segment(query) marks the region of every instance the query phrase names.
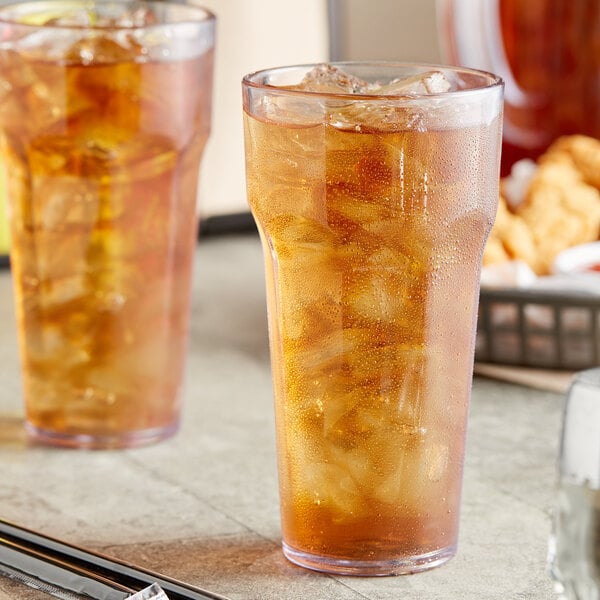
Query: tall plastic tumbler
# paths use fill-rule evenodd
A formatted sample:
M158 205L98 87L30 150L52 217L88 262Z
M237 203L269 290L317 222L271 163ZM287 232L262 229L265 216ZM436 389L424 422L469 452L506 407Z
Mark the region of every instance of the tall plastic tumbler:
M497 206L503 82L491 74L471 70L397 64L355 63L281 68L247 75L243 81L248 199L262 238L266 270L271 356L275 396L283 549L290 561L312 569L344 574L377 575L409 573L440 565L456 554L466 422L471 385L481 255Z
M12 264L20 342L27 430L37 441L75 447L129 447L161 439L176 431L180 417L180 392L187 348L192 258L196 237L196 188L202 152L209 133L215 20L211 13L192 4L143 1L52 0L14 4L0 8L0 127L7 178Z

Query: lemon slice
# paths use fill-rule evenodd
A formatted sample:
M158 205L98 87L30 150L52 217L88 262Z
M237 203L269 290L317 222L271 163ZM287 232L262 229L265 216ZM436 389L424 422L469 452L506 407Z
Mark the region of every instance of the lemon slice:
M67 26L72 25L89 26L93 26L97 23L98 19L97 13L91 4L87 7L83 5L74 6L72 2L66 2L57 6L53 6L53 10L41 11L29 14L23 15L19 18L19 22L26 25L37 26L41 26L55 21L59 24ZM85 16L85 20L81 18Z
M8 254L10 245L9 240L8 222L6 200L6 188L4 178L4 170L3 165L0 165L0 255Z

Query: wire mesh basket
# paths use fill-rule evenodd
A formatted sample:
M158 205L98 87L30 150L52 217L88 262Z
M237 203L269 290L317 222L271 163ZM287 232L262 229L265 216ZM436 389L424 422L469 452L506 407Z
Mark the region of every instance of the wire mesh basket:
M575 370L584 369L600 365L600 297L576 292L558 292L518 289L481 289L475 355L476 361L543 368Z

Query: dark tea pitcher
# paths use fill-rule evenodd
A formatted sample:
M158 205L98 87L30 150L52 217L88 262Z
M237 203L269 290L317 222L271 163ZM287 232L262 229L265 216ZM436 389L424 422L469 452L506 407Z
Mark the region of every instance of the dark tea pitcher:
M558 136L579 133L600 138L600 0L437 0L438 19L443 55L448 62L487 70L501 76L505 82L504 124L502 174L507 175L513 163L522 158L537 158Z

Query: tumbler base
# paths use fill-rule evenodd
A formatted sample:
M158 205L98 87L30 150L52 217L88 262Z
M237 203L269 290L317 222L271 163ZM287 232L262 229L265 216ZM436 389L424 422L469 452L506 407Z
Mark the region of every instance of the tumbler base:
M165 426L151 429L126 432L120 432L112 434L90 434L63 432L41 428L28 422L25 423L25 428L32 442L44 445L84 449L108 449L131 448L149 445L175 435L179 427L179 420Z
M310 554L292 548L283 541L282 546L285 557L296 565L316 571L341 575L362 576L368 577L375 576L403 575L428 570L439 566L450 560L456 554L456 546L452 545L426 554L395 559L372 561L367 560L363 561L342 559Z

